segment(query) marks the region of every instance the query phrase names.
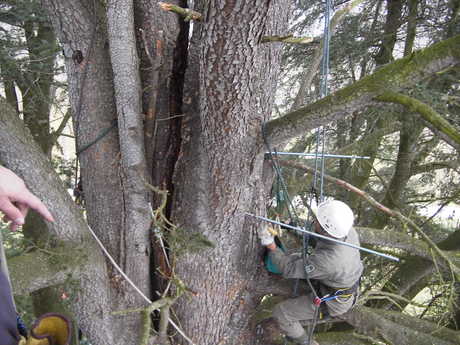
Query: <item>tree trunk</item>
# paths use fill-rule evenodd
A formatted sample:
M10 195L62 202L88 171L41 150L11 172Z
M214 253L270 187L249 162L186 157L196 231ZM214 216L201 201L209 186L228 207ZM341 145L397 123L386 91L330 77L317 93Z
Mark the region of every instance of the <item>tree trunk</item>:
M46 235L58 245L68 245L74 248L81 248L81 258L77 254L70 259L81 263L83 267L71 293L72 307L81 323L82 328L87 334L91 334L91 341L97 344L106 345L115 343L112 334L112 328L116 321L108 311L111 305L105 260L95 242L91 239L81 212L74 203L63 186L62 182L52 168L47 159L30 134L24 127L22 122L4 100L0 97L0 140L2 144L0 148L0 161L13 170L22 177L33 193L41 199L53 215L55 220L54 224L48 224L48 231ZM22 278L27 278L28 266L19 269ZM66 267L65 262L60 262L64 271ZM30 276L37 275L36 270ZM57 265L52 265L54 271ZM72 279L71 274L67 277Z
M387 14L386 21L384 27L384 31L383 36L379 50L375 57L375 61L378 67L379 66L386 64L393 60L393 50L396 43L398 30L401 24L401 13L404 0L387 0Z
M94 231L122 269L141 290L148 294L149 287L147 234L149 213L147 206L147 193L139 190L139 186L143 168L130 160L130 153L125 149L120 153L119 136L116 129L118 111L120 118L118 122L119 131L125 136L124 131L132 129L132 125L123 119L123 102L116 105L115 97L120 102L119 91L115 92L114 79L108 46L109 39L105 22L105 10L102 3L90 1L64 1L44 0L43 2L50 14L55 29L63 46L69 85L69 95L72 108L78 156L81 164L81 173L88 221ZM83 331L88 333L92 342L99 344L119 343L124 344L136 344L140 336L141 324L141 317L139 313L131 313L120 316L110 316L111 324L101 324L101 334L109 334L104 340L88 328L86 322L82 322ZM140 298L113 267L108 265L108 276L99 278L107 280L111 298L106 309L108 313L144 305ZM137 129L122 140L135 140L141 130ZM129 174L138 174L138 179L128 183L126 179ZM132 222L134 212L139 212L143 215L137 221ZM141 114L134 111L132 121L139 121ZM75 59L77 53L82 55L83 60ZM144 205L138 208L140 202ZM138 226L134 231L132 226ZM112 56L116 54L112 49ZM118 38L111 37L112 41Z
M198 11L205 16L204 24L197 24L191 41L185 95L186 106L182 132L183 140L180 159L176 168L174 222L186 232L202 234L215 244L215 248L195 253L187 253L177 259L177 274L194 293L178 302L177 312L186 332L196 344L248 344L250 335L247 331L248 319L256 303L252 291L258 283L252 279L260 269L259 258L260 249L255 231L258 226L249 218L244 217L245 212L265 213L265 201L263 196L262 171L263 163L261 129L262 123L269 118L279 63L279 44L260 44L261 35L283 34L288 5L285 1L262 1L250 2L238 0L210 3L199 1Z

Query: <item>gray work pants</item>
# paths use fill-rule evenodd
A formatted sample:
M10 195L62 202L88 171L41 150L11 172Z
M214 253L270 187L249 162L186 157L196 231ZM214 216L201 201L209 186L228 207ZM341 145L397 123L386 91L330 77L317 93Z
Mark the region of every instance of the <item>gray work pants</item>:
M303 321L313 320L316 306L313 304L314 297L313 293L300 297L288 299L276 305L273 310L273 316L277 321L282 331L288 336L292 338L299 338L305 334L305 331L300 322ZM341 298L331 301L326 302L330 316L338 316L348 311L353 305L354 297L350 297L346 298Z

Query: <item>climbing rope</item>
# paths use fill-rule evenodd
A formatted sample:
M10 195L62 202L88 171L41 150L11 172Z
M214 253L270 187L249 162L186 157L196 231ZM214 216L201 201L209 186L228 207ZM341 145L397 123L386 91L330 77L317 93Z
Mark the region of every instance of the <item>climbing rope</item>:
M325 159L324 155L325 149L325 128L323 126L317 129L316 134L315 171L312 183L311 195L308 207L308 216L305 222L305 230L311 225L311 210L313 196L317 205L324 200L324 189ZM331 0L325 0L324 30L323 41L323 55L321 67L321 74L320 97L322 98L328 95L329 54L330 52L330 17L332 10L332 4ZM315 309L313 319L310 325L308 334L308 344L310 344L313 337L313 334L320 316L320 306L322 302L336 298L338 296L333 296L320 298L308 275L306 269L308 257L309 235L304 233L303 236L303 249L302 253L306 279L314 297L314 301ZM291 220L298 224L300 220L290 198L281 170L277 161L274 157L275 155L277 159L277 152L272 150L266 136L265 124L262 129L263 139L268 152L268 156L272 163L277 176L277 183L282 189L287 202L287 210ZM297 295L299 280L295 281L294 294ZM319 198L317 191L319 186ZM277 204L279 202L277 193Z
M332 10L332 0L325 0L324 28L323 41L323 55L321 67L320 99L327 96L329 91L328 87L330 43L330 39L331 35L330 30L330 18ZM319 200L316 194L316 203L317 205L324 200L324 187L325 161L324 152L325 154L325 127L323 126L317 129L316 136L315 169L315 173L313 186L312 190L316 191L318 182L318 172L319 159L321 163L319 181L320 191ZM318 297L317 292L313 290L315 295L314 303L315 305L315 310L313 320L309 326L308 339L308 344L310 344L313 338L313 334L320 317L320 304L327 301L323 298ZM308 272L306 271L307 263L307 249L304 240L303 253L303 261L305 272L308 277ZM311 285L310 278L308 280L310 287ZM310 211L311 209L311 197L310 199ZM331 299L338 298L331 296Z
M328 94L329 58L330 50L330 18L332 10L332 0L325 0L324 28L323 41L323 55L321 67L321 74L320 97L324 99ZM319 181L320 190L319 201L316 195L316 201L317 205L324 200L324 187L325 161L324 153L325 151L325 127L323 126L317 130L316 137L315 168L315 172L313 190L317 190L318 177L317 174L320 159L321 163ZM315 307L314 317L309 327L308 338L308 344L310 344L312 340L314 331L320 317L320 307L321 303L327 301L319 298L315 291L315 297L314 301ZM305 253L307 249L304 244L303 252L304 250L303 262L306 271L307 257Z
M107 258L112 264L113 266L133 289L150 305L154 304L135 284L126 274L116 262L114 258L110 254L96 234L87 223L87 228L100 248ZM195 345L195 343L188 337L185 334L174 321L170 318L168 318L169 323L173 326L180 335L190 344Z
M274 157L274 152L276 156L276 151L272 151L271 147L267 139L265 123L262 127L262 133L264 142L267 149L269 158L272 163L277 176L277 178L285 197L287 202L287 208L289 216L292 221L298 225L300 224L300 219L294 207L291 199L289 195L287 187L277 160ZM303 234L303 252L304 268L308 255L308 248L309 238L308 234ZM317 292L308 276L308 272L305 271L306 275L306 280L310 288L315 299L318 298ZM309 342L310 344L312 337L313 331L317 321L314 321L312 326L308 336ZM314 320L318 320L319 311L319 307L315 308ZM297 279L294 288L294 295L297 294L299 283ZM305 229L309 228L308 218L305 222Z
M83 146L77 150L76 155L78 157L85 151L92 146L105 137L112 129L117 127L117 121L115 118L113 121L112 119L110 126L104 129L97 135L95 139Z

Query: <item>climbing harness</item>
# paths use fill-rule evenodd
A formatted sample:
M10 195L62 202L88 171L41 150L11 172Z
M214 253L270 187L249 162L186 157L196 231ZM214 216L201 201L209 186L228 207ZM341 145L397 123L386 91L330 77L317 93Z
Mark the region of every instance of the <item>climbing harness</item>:
M324 302L335 300L340 298L342 299L346 299L350 298L354 296L356 300L356 296L359 289L360 281L359 279L352 287L346 288L339 288L341 289L334 288L321 284L319 290L326 293L322 297L318 297L318 296L314 298L313 302L316 306L320 306Z

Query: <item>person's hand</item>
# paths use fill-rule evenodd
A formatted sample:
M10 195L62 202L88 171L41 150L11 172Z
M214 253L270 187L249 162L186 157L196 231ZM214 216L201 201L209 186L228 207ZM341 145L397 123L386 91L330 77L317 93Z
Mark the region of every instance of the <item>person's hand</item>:
M262 245L267 246L273 243L274 243L274 236L272 233L273 229L271 232L269 226L263 225L258 231L258 236L260 240Z
M10 228L13 232L20 226L24 224L29 208L32 208L48 221L54 221L52 216L44 204L34 195L28 190L24 183L25 182L10 170L0 166L0 211L4 213L3 221L11 221Z

